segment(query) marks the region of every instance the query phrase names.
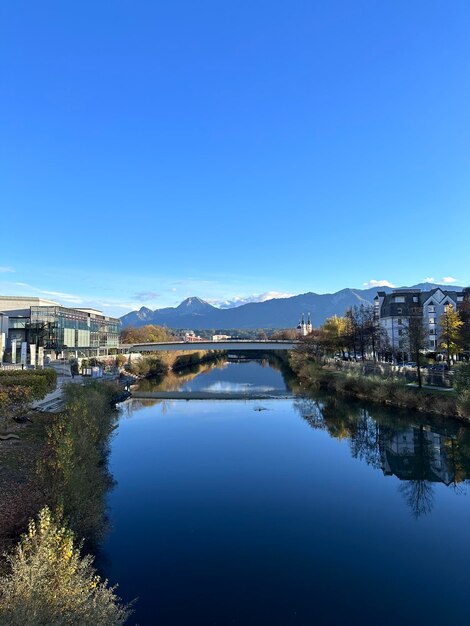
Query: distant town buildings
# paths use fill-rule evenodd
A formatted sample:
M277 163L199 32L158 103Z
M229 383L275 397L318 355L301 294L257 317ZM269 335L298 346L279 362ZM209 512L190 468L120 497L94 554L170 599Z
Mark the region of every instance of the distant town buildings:
M183 336L183 340L186 342L194 343L195 342L203 342L208 340L196 335L194 331L190 330L192 331L185 331Z
M224 341L232 339L231 338L231 336L223 334L216 334L212 336L212 341L216 342L220 341Z
M21 349L23 362L25 350L35 356L41 348L41 354L49 355L54 358L59 354L70 356L96 356L107 354L109 348L114 348L119 345L120 323L118 319L106 316L99 310L87 308L74 308L64 307L54 301L36 297L0 296L0 345L1 349L0 362L6 353L10 353L10 358L16 363L16 352Z
M438 288L427 291L411 289L396 289L389 294L380 290L374 300L375 316L379 323L380 327L386 334L391 349L397 351L406 349L406 327L410 317L418 317L422 320L426 333L426 349L431 352L436 351L438 346L439 325L441 316L450 304L456 311L463 300L463 292Z
M297 326L297 334L302 337L307 335L311 333L313 329L313 327L311 323L310 314L309 312L308 315L307 323L305 323L304 315L303 313L301 319L299 322Z

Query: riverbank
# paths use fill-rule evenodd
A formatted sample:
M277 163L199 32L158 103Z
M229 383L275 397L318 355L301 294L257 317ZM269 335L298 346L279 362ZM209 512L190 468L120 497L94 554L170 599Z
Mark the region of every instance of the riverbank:
M215 351L196 351L188 353L178 354L174 352L162 352L158 354L148 355L144 355L140 358L133 360L126 366L126 370L132 374L141 378L149 378L159 376L165 376L169 372L191 367L219 359L225 355L225 352L213 350Z
M331 366L309 360L304 355L293 352L291 356L290 364L295 374L301 382L304 390L322 390L327 392L344 396L348 396L373 403L415 410L444 416L448 416L465 421L470 421L470 407L468 399L468 391L460 394L455 391L423 388L408 385L405 381L390 377L384 378L377 376L367 376L351 371L346 372L336 370Z
M2 422L7 438L0 440L0 496L2 504L0 508L0 555L9 548L27 528L28 521L46 504L52 507L59 505L59 469L51 467L51 458L61 456L61 466L65 463L65 453L71 454L70 444L75 441L83 443L83 450L76 455L81 459L74 465L69 458L69 480L73 467L78 480L78 470L85 472L84 462L90 455L90 450L96 453L94 460L96 467L100 467L102 462L99 456L106 447L106 441L113 429L116 419L116 412L113 408L114 398L118 399L122 387L116 383L90 382L84 385L69 383L60 386L62 410L45 412L23 406L22 420L18 422L11 418ZM67 439L67 434L73 424L77 431ZM101 432L100 439L96 439L96 432ZM96 484L91 484L91 488L96 492ZM72 502L68 496L67 507ZM85 508L90 499L85 499ZM109 423L106 428L102 423Z
M8 427L16 437L0 443L0 496L2 500L0 515L0 576L4 576L4 587L16 592L12 599L0 588L0 624L32 623L27 620L2 622L5 615L42 615L47 616L41 623L56 624L66 604L70 623L99 623L104 625L122 623L127 613L106 583L100 583L91 565L92 557L85 556L82 561L88 567L70 572L74 588L79 590L81 583L85 595L87 580L95 580L100 593L97 603L86 607L94 619L88 622L79 620L84 603L72 611L69 597L60 595L61 585L65 591L68 587L62 573L66 570L48 571L49 564L55 562L60 564L63 557L55 543L47 544L50 538L46 531L34 544L31 560L19 565L29 570L24 575L35 584L24 586L12 562L4 553L19 554L15 545L25 531L31 532L32 518L48 516L47 511L53 511L55 535L67 538L68 549L78 563L81 558L79 552L84 545L91 552L106 531L107 524L105 496L114 483L107 466L109 443L119 417L114 405L121 391L120 384L94 381L83 386L74 384L64 386L64 410L54 413L27 412L28 420L20 424L13 423ZM94 610L107 610L122 615L122 620L95 619ZM56 608L47 600L49 591L46 582L51 577L57 577L55 587L60 590L53 597ZM51 558L46 561L39 557L45 549ZM27 545L27 538L23 535L22 543Z

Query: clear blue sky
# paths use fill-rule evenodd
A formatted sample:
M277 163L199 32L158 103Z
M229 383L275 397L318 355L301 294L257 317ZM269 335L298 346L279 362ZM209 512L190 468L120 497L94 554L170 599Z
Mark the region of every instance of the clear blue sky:
M110 313L120 313L144 304L152 308L171 305L192 294L215 301L266 293L330 292L383 279L399 286L444 277L470 284L470 3L466 0L277 2L260 0L167 2L130 0L74 1L17 0L0 4L0 230L0 293L59 294L63 302L99 305Z

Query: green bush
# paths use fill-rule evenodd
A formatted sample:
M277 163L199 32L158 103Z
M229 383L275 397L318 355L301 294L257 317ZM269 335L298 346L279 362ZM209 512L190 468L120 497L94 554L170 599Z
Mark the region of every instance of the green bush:
M454 372L454 388L458 393L470 390L470 362L462 363L455 367Z
M0 388L13 387L11 386L27 387L32 390L33 399L41 399L49 392L54 390L56 386L57 376L55 371L51 369L43 370L8 370L0 371Z
M0 624L12 626L89 626L93 624L103 626L119 626L125 623L130 613L130 606L124 606L115 593L115 588L111 587L96 574L91 556L81 557L79 548L75 545L73 532L59 519L55 519L47 507L40 512L36 521L30 521L28 532L22 537L14 552L8 557L9 573L0 579Z
M146 356L131 362L127 368L131 373L140 376L155 376L165 374L168 370L168 366L163 357L155 356Z

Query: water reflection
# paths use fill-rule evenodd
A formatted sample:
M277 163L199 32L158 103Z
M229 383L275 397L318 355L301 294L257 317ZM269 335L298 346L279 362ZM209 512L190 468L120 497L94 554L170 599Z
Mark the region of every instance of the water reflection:
M427 422L425 417L416 416L412 420L395 412L380 408L366 409L354 403L343 401L337 398L304 398L296 398L295 405L296 409L312 428L326 430L334 439L348 439L352 456L383 472L384 476L394 476L402 482L398 488L413 516L417 518L431 513L434 501L434 484L441 483L462 493L470 473L469 451L470 435L468 427L460 425L452 420Z
M170 375L162 384L204 388L216 384L286 385L298 394L292 399L262 401L179 401L165 402L133 400L128 403L130 419L122 419L112 447L111 469L119 485L108 497L113 527L103 546L105 576L119 583L124 599L140 598L135 619L141 624L268 624L275 626L315 624L360 624L364 626L463 623L462 616L470 614L467 583L470 548L466 534L470 512L464 493L470 469L470 429L463 424L327 396L300 397L295 380L284 377L266 361L214 367L204 364L196 378L193 371Z
M289 386L281 372L281 364L273 357L268 359L260 359L239 361L224 359L203 363L192 367L170 372L165 376L144 380L139 383L139 391L207 391L233 393L241 392L266 393L277 391L289 391Z

